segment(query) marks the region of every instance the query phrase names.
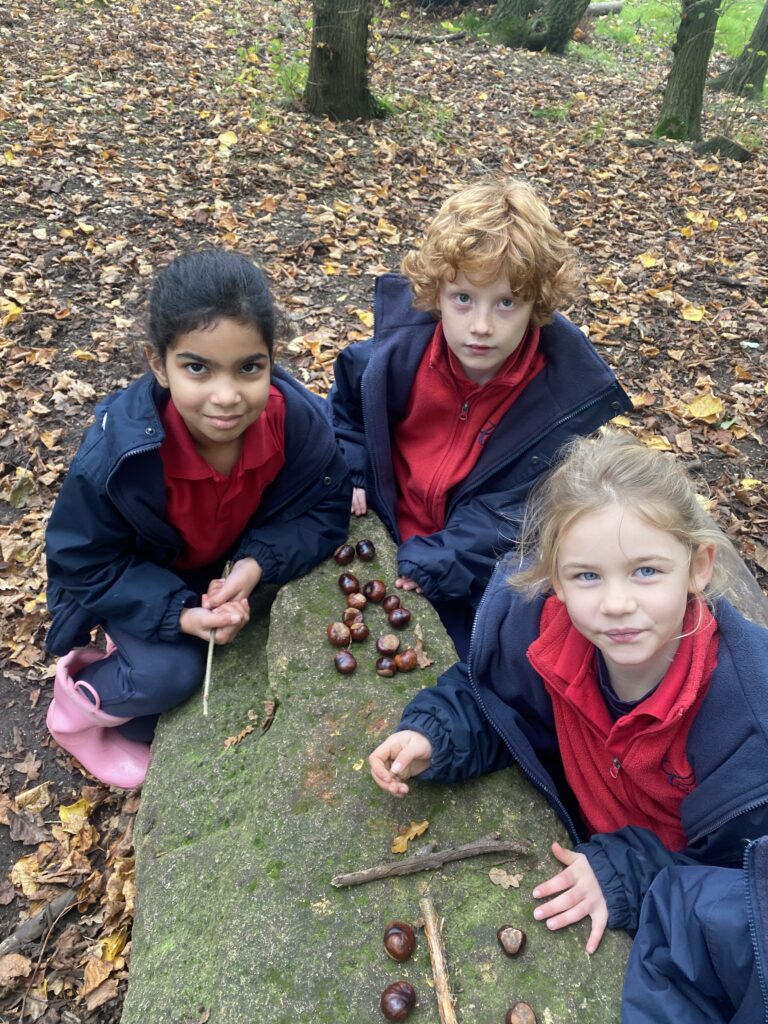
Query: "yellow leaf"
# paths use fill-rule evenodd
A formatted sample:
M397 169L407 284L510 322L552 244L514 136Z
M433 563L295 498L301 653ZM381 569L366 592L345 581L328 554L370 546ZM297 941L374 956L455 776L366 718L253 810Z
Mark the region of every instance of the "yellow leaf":
M359 310L355 310L355 312L360 321L368 328L372 328L374 324L374 316L371 311Z
M741 223L747 222L748 217L747 212L743 208L739 207L733 211L733 216Z
M429 826L429 822L425 820L419 823L413 821L408 827L403 830L401 834L394 839L391 846L392 854L405 853L411 840L423 834Z
M43 227L33 229L32 234L36 239L44 241L48 239L47 229Z
M706 216L702 210L690 210L686 212L686 218L695 224L700 225L704 224Z
M723 402L712 393L710 392L696 398L691 402L685 405L685 409L688 414L694 418L703 420L710 423L716 422L722 415L724 408Z
M125 947L127 940L127 932L122 929L105 938L102 944L102 958L111 963L115 961Z
M689 304L684 304L681 310L681 317L687 321L694 322L699 322L703 320L705 315L705 308Z
M762 481L757 479L751 478L743 478L740 482L742 489L747 490L752 490L762 486ZM17 802L18 804L18 797Z
M28 897L35 897L40 887L38 879L40 872L40 865L35 855L24 856L14 864L10 874L10 878L13 885L21 889L22 893Z
M238 142L238 136L232 131L226 131L218 135L218 140L221 145L225 147L230 147L234 145Z
M659 262L655 256L648 252L640 254L638 258L639 262L647 269L657 266Z
M22 308L14 302L8 299L0 298L0 327L4 327L8 324L16 320L23 312Z
M694 234L693 228L689 226L685 226L680 229L680 233L683 237L688 238L692 238Z
M322 264L321 268L323 273L327 276L331 276L338 275L340 271L339 265L330 261L327 261Z
M87 235L93 233L95 229L94 226L82 221L77 221L77 226L80 231Z
M647 446L656 450L667 451L673 451L673 447L665 437L658 435L650 435L644 437L643 440Z
M39 813L49 805L51 801L49 790L51 782L46 782L42 784L27 790L21 793L15 798L17 806L21 809L25 809L32 813Z
M620 415L615 417L610 421L615 425L616 425L628 428L631 426L631 422L627 416Z
M83 796L81 799L70 805L61 805L59 808L59 815L62 826L65 831L75 834L88 822L88 816L92 806Z
M83 361L94 361L98 358L93 353L80 349L75 349L72 354L73 358Z

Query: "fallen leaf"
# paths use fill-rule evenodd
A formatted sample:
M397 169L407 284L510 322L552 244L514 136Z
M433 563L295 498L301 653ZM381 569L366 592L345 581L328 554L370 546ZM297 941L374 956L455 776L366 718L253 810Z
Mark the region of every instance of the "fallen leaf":
M399 854L407 852L409 842L423 834L429 828L429 822L425 820L419 823L411 822L409 826L403 828L399 835L393 841L391 847L392 854Z
M493 884L498 885L505 889L514 888L518 888L523 876L522 874L512 874L501 868L495 867L489 870L489 876L490 880Z

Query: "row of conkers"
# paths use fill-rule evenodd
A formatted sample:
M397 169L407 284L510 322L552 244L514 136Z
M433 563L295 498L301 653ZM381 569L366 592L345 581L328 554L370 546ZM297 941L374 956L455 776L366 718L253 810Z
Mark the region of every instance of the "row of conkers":
M409 981L400 980L388 985L381 994L380 1007L385 1018L390 1021L403 1021L409 1016L416 1003L416 991ZM411 956L415 947L415 935L411 926L404 922L395 920L388 925L384 933L384 949L391 958L402 963Z

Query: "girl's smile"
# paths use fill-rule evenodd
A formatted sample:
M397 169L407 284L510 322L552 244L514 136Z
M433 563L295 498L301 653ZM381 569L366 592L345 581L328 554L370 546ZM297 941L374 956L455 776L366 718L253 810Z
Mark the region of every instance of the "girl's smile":
M173 401L191 434L201 455L218 469L227 473L238 457L243 432L258 419L268 402L270 383L270 359L267 345L258 328L223 317L207 328L195 330L178 337L163 361L156 353L148 352L150 365L159 383L170 390Z
M678 648L689 594L702 592L711 578L715 554L710 547L701 547L692 560L685 545L669 532L657 528L631 510L618 504L587 514L576 520L563 534L557 560L556 594L565 604L574 626L602 652L616 695L627 700L639 700L663 678Z

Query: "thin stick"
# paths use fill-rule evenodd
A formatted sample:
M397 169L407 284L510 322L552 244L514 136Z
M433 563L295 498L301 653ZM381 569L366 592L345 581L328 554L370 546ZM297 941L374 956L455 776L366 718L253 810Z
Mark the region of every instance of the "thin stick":
M209 635L206 664L206 668L203 689L203 716L208 717L208 702L212 672L212 661L215 642L216 629L211 629ZM231 562L227 562L224 568L222 579L226 579L231 569Z
M361 884L385 878L405 875L425 870L430 870L440 867L446 863L490 853L494 854L511 852L523 855L530 855L533 847L529 842L516 840L501 840L498 833L492 833L480 839L449 849L413 856L404 860L385 863L350 873L334 876L330 883L335 887L343 887Z
M427 938L435 986L435 993L437 1001L441 1024L457 1024L453 1000L451 994L444 946L441 931L441 923L431 898L427 896L421 899L419 904L424 921L425 934Z

